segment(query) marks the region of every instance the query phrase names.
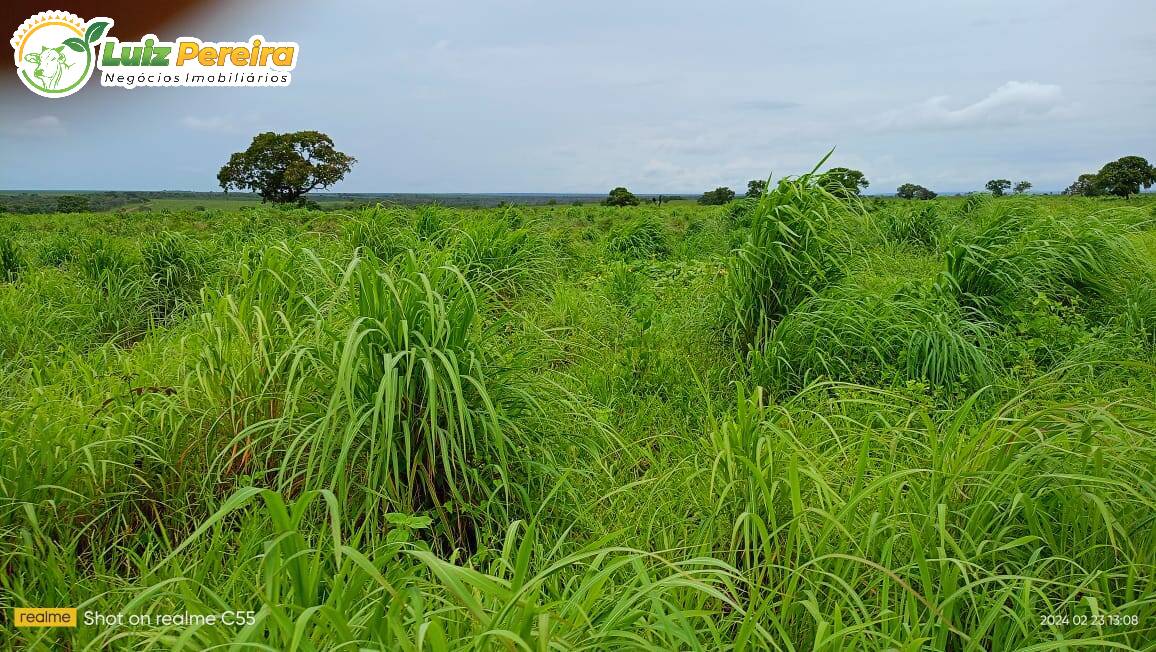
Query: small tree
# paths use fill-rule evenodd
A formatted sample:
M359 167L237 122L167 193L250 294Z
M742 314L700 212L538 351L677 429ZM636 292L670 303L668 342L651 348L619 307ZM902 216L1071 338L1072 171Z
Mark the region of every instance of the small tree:
M757 179L748 181L747 188L746 197L755 198L760 197L765 193L767 186L767 180L759 180Z
M640 204L640 200L632 193L624 187L616 187L609 192L608 196L602 203L607 206L636 206Z
M985 184L985 188L992 193L992 195L997 197L1004 196L1007 190L1011 188L1012 184L1010 180L1004 179L994 179L989 181Z
M227 192L232 189L258 192L264 202L284 203L295 202L301 203L305 194L319 188L326 188L340 181L351 169L356 159L336 150L330 137L316 130L281 134L266 132L255 137L247 150L233 154L217 175L221 187Z
M898 188L896 193L897 197L904 199L910 199L927 200L934 199L938 194L920 185L909 183L905 183Z
M1013 188L1015 194L1022 194L1033 187L1031 183L1025 180L1021 180L1015 184L1014 189Z
M1089 173L1082 174L1070 185L1063 191L1063 194L1074 196L1097 196L1102 194L1097 175Z
M700 198L699 203L705 205L723 205L734 199L735 195L734 191L726 187L719 187L712 191L704 192Z
M869 186L869 182L861 171L842 167L835 167L822 174L819 180L820 185L836 196L846 198L859 196L862 190Z
M1141 187L1147 188L1156 183L1156 170L1141 156L1125 156L1104 166L1096 176L1098 185L1106 193L1126 198L1133 194L1139 194Z

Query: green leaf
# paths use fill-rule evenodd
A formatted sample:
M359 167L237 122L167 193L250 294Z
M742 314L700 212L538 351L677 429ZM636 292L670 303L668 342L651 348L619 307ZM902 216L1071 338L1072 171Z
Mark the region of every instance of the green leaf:
M64 41L64 45L77 52L85 52L87 48L86 43L80 39L72 36Z
M391 525L411 529L421 529L428 528L433 521L427 516L411 515L400 513L388 513L384 516Z
M86 30L85 39L88 43L96 43L104 35L105 31L109 26L109 22L99 21L90 24Z

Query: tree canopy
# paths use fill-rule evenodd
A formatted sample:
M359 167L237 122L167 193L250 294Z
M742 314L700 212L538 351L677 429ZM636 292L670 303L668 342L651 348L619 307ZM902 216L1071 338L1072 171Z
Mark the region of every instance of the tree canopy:
M1015 184L1013 190L1015 194L1022 194L1031 188L1033 184L1030 182L1025 180L1021 180Z
M765 193L767 186L767 180L760 180L757 179L748 181L746 196L749 197L760 197Z
M326 188L340 181L351 169L356 159L335 149L332 139L326 134L315 131L302 131L282 134L267 132L257 135L245 151L233 154L216 176L221 186L227 193L230 189L250 190L259 194L264 202L284 203L302 202L305 194L319 188Z
M985 185L986 189L991 192L994 196L999 197L1005 195L1007 190L1009 190L1012 186L1012 182L1007 179L994 179L988 181Z
M1111 194L1126 198L1152 186L1156 181L1156 169L1142 156L1130 155L1105 164L1096 174L1089 173L1081 174L1063 193L1068 195L1095 196L1105 194Z
M822 174L819 180L820 185L836 196L847 198L860 195L861 190L869 186L869 182L861 171L842 167L835 167Z
M736 193L728 187L719 187L714 190L705 192L699 199L699 203L705 205L723 205L734 199Z
M608 196L602 203L607 206L635 206L640 204L640 200L625 187L616 187L609 192Z
M903 199L914 199L925 200L934 199L938 194L922 186L911 183L906 183L897 188L896 196Z
M1141 188L1151 187L1156 181L1156 171L1145 158L1138 156L1126 156L1103 166L1096 176L1099 187L1106 193L1127 198L1131 195L1140 193Z

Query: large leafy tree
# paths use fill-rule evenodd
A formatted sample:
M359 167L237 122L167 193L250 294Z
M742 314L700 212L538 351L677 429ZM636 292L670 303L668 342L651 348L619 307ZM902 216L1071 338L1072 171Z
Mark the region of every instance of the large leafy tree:
M1099 187L1106 193L1127 198L1131 195L1139 193L1141 189L1151 187L1156 181L1156 171L1145 158L1138 156L1125 156L1104 166L1096 176Z
M753 198L761 197L765 193L767 186L767 180L759 180L757 179L748 181L746 196Z
M609 192L608 196L602 203L607 206L635 206L640 204L640 200L625 187L616 187Z
M340 181L351 169L356 159L335 149L332 139L327 135L314 130L280 134L268 131L257 135L245 151L233 154L216 176L223 190L248 190L258 193L264 201L278 203L303 202L305 194L319 188L326 188Z
M705 192L700 198L699 203L705 205L723 205L734 199L736 193L728 187L719 187L714 190Z
M1031 188L1033 184L1030 182L1025 180L1021 180L1015 184L1013 189L1015 194L1022 194Z
M860 171L843 167L835 167L822 174L819 182L823 187L836 196L847 198L860 195L862 189L868 187L869 183L864 174Z
M927 200L934 199L938 194L920 185L910 183L906 183L897 188L896 196L903 199L912 199Z
M1007 190L1012 187L1012 182L1007 179L994 179L988 181L985 185L986 189L991 192L994 196L999 197L1005 195Z

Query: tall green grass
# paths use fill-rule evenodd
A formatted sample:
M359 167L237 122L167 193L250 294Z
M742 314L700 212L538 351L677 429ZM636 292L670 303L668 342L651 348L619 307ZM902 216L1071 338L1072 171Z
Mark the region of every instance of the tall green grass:
M26 265L0 292L0 607L59 606L126 614L253 612L252 623L19 629L0 616L0 640L12 649L791 650L1148 650L1156 633L1156 356L1149 210L1106 200L1038 197L939 199L916 208L886 200L846 204L803 176L779 181L739 224L721 207L368 208L338 214L269 210L10 217Z
M666 228L663 222L656 217L648 214L642 217L622 222L614 227L607 243L607 253L612 257L627 259L652 258L666 257L671 251Z
M0 238L0 281L11 283L16 281L27 265L24 256L12 238L5 236Z
M764 348L753 355L750 363L754 374L768 387L788 386L797 389L822 376L848 382L871 383L883 380L918 380L949 390L960 385L973 388L982 387L994 379L996 362L991 340L995 332L990 324L976 323L965 318L966 311L920 291L918 287L904 286L886 295L860 286L851 285L832 289L804 302L778 324Z
M477 218L464 221L453 247L453 260L472 284L498 298L509 299L524 290L540 291L547 287L557 267L549 245L537 230L520 226L521 218L512 221L512 212L500 217Z
M766 338L776 323L802 302L843 276L843 258L849 253L851 241L845 231L853 220L853 208L825 190L818 182L819 175L813 171L796 178L785 178L761 197L751 216L751 228L746 240L734 253L728 264L727 275L730 330L745 345L754 345Z
M992 318L1007 318L1017 309L1023 308L1034 296L1041 295L1069 302L1094 299L1106 292L1111 278L1125 267L1136 264L1126 241L1122 225L1093 216L1067 217L1043 214L1037 205L1022 201L993 202L983 218L983 226L974 237L953 246L947 254L943 286L956 295L961 303L976 308Z

